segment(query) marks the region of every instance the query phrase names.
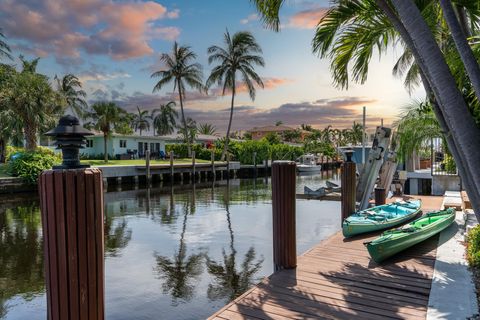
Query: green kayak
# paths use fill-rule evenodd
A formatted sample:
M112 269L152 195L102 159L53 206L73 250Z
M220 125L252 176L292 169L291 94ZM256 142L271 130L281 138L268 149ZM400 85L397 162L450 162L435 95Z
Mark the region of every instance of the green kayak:
M378 263L410 247L423 241L445 229L452 224L455 218L455 212L453 208L429 213L414 221L400 228L386 231L379 237L370 242L366 242L365 244L372 259Z
M345 219L342 224L342 230L344 237L349 237L360 234L392 228L415 217L419 213L421 205L421 200L414 200L412 201L401 201L374 207L365 210L359 211Z

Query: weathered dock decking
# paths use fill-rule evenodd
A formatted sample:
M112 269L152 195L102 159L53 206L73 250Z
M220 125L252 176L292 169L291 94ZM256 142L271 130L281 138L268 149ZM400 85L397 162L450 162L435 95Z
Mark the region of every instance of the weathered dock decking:
M426 241L379 265L370 260L368 253L362 242L373 239L375 235L344 240L341 233L336 233L298 258L298 264L296 270L283 270L273 274L210 317L210 319L379 319L425 319L434 268L438 235ZM423 201L422 211L438 210L442 203L442 197L419 196Z

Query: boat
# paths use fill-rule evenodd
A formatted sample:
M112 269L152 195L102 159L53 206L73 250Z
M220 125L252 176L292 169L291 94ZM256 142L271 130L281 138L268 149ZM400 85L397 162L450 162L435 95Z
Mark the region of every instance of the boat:
M327 188L331 188L332 189L341 187L339 185L328 180L327 180L325 184L326 184Z
M388 204L378 206L359 211L345 219L342 224L342 229L344 237L351 237L359 234L393 228L394 227L415 217L420 212L421 204L421 200L414 200L412 201L399 201Z
M317 164L315 155L311 154L306 154L297 159L297 168L299 172L319 172L321 169L321 165Z
M315 197L319 197L323 196L327 194L327 190L325 187L321 187L316 190L313 190L306 186L304 186L304 193L305 195L309 195Z
M375 262L379 263L388 258L435 235L445 229L452 224L455 218L455 211L452 207L448 209L429 213L400 228L386 231L379 237L365 244L371 257Z

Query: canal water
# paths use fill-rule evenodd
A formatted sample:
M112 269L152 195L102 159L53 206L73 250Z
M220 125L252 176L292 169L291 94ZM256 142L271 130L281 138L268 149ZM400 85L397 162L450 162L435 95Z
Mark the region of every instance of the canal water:
M105 194L105 256L106 318L111 320L136 319L201 319L206 318L273 271L272 254L272 223L270 178L257 179L204 182L195 185L157 186L147 189L112 191ZM38 199L32 194L17 197L0 198L0 319L46 319L41 222ZM297 245L299 255L340 228L340 203L331 201L297 200ZM313 189L322 185L326 179L338 181L338 172L329 171L320 175L297 177L297 191L302 194L304 185Z

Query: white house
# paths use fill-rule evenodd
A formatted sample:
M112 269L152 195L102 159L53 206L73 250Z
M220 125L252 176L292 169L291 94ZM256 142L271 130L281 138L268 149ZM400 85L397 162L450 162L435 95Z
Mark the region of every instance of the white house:
M120 157L131 158L132 156L135 158L144 156L146 150L150 150L151 153L158 153L161 151L165 152L165 148L166 144L184 143L181 135L176 134L161 136L140 136L135 134L129 135L123 135L114 133L107 140L107 153L112 157ZM104 138L102 133L96 132L93 136L88 136L86 146L80 150L81 154L92 157L94 156L98 156L104 153ZM203 135L199 134L196 138L195 142L205 144L212 143L221 138L220 137L211 135ZM53 141L50 139L40 139L41 145L54 148Z

